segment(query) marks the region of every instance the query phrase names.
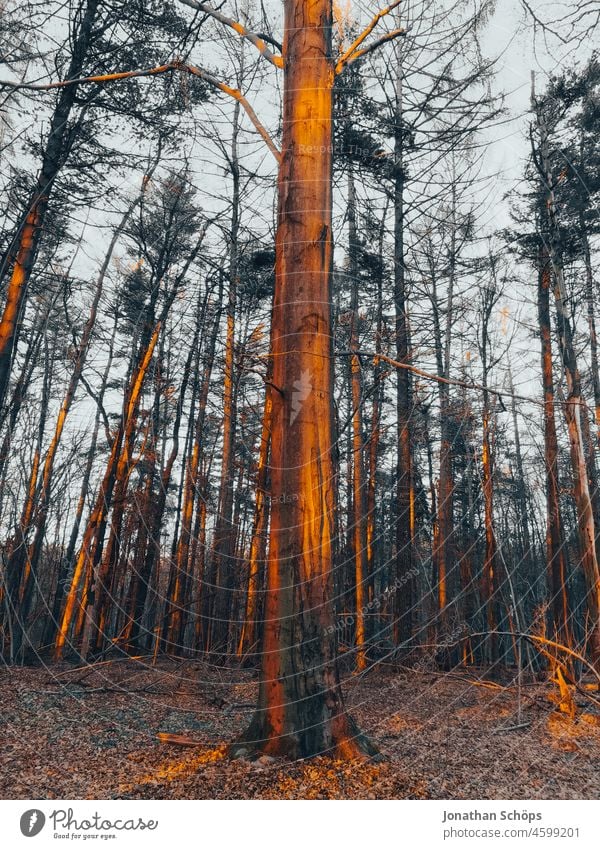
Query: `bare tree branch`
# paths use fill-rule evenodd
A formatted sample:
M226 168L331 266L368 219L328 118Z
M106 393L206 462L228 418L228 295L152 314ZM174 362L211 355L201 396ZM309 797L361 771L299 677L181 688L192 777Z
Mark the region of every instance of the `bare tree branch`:
M200 11L229 27L239 34L243 38L252 43L266 60L278 68L283 68L283 56L277 56L270 51L266 44L267 38L251 31L237 21L223 14L209 5L197 0L178 0L183 4L195 10ZM271 44L278 46L274 40L269 39Z
M336 73L340 73L343 68L350 63L350 59L364 41L370 34L382 18L398 7L403 0L393 0L392 4L377 12L365 29L359 35L350 46L340 57L336 66ZM364 51L360 51L360 55L364 55Z
M336 75L341 73L347 66L353 63L358 59L373 51L383 44L407 33L403 27L389 32L383 35L378 39L363 49L354 51L348 58L339 60L336 66Z
M257 131L275 158L279 162L281 158L281 154L250 104L242 92L227 85L199 67L180 62L173 62L146 69L91 76L44 84L16 82L0 80L0 88L6 87L18 90L46 91L73 85L92 83L101 84L134 78L154 76L173 71L184 71L202 79L210 85L237 100L243 108Z
M486 391L495 396L504 408L502 398L509 398L525 402L545 408L547 402L530 397L503 390L497 390L479 383L443 377L423 370L409 363L400 362L382 353L372 353L364 351L359 351L360 356L372 358L375 365L380 361L384 362L395 368L409 371L425 379L440 383L481 391ZM351 351L341 351L340 355L350 355ZM581 406L585 409L589 409L587 405L582 399ZM566 405L568 401L561 402Z
M104 83L139 77L143 77L157 75L170 71L183 68L180 63L167 63L169 64L158 65L153 68L99 75L83 77L48 83L36 83L16 82L8 80L0 80L0 86L17 90L45 91L62 88L72 85L91 83Z
M242 92L227 85L201 69L191 65L189 66L183 66L185 70L203 79L212 86L222 91L237 100L244 109L250 120L279 164L281 160L280 152L274 143L265 127L260 121L258 117Z

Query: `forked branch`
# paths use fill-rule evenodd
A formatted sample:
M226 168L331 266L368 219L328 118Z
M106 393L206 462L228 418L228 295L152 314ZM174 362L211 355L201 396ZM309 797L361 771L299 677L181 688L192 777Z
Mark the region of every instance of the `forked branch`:
M335 70L336 74L340 74L347 65L351 64L359 58L373 51L382 44L399 36L405 34L405 30L400 27L386 34L365 48L359 49L365 40L375 28L381 19L387 15L400 5L403 0L394 0L391 4L376 13L367 26L357 37L346 51L339 57Z

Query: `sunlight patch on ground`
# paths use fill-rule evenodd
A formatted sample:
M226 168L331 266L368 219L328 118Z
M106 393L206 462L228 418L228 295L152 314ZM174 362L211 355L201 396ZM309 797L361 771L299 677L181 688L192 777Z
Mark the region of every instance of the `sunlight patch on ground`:
M226 754L226 745L211 749L205 750L199 753L193 752L186 757L166 762L153 772L139 777L136 781L126 785L120 785L120 792L129 792L136 786L160 784L178 779L184 779L194 774L201 766L223 760Z

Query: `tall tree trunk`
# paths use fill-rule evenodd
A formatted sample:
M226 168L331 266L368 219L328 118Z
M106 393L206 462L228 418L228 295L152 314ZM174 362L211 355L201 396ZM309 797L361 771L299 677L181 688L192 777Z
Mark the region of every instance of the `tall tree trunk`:
M284 101L282 155L278 184L279 201L271 349L273 361L273 414L271 461L272 500L262 665L257 712L242 740L232 747L235 754L250 748L302 758L330 751L346 758L375 750L359 733L344 708L335 663L331 604L332 594L333 471L332 454L333 413L332 406L331 270L332 256L331 209L332 93L334 74L331 40L331 0L284 0Z
M245 612L238 648L238 655L244 659L253 649L257 641L258 618L261 613L259 594L263 584L263 580L270 501L269 497L268 464L271 440L272 412L273 403L271 381L271 369L269 369L267 377L256 483L256 491L248 569L248 581Z
M540 332L542 373L544 404L544 432L546 487L546 556L548 587L550 591L549 630L552 637L569 645L569 624L570 618L567 588L567 562L560 504L560 492L557 431L556 433L550 309L551 267L546 249L540 245L538 275L538 319Z
M592 261L588 235L582 213L580 219L580 233L584 250L584 255L586 279L585 294L587 306L587 312L590 342L591 373L594 398L595 420L597 432L597 440L600 444L600 373L598 357L598 345L594 304L595 303Z
M376 522L376 492L379 446L381 434L381 413L385 375L381 362L376 359L373 378L375 383L371 416L371 429L369 441L368 464L367 517L366 537L367 553L368 601L372 602L375 596L376 548L375 538ZM386 215L384 214L381 223L379 245L379 260L380 268L377 278L377 305L376 309L377 321L375 344L375 355L381 353L383 326L383 251ZM387 214L387 203L385 211Z
M586 408L583 415L582 422L584 429L584 441L587 453L589 486L592 500L595 528L600 528L600 491L598 484L597 452L600 442L600 376L598 354L598 348L594 302L594 284L591 253L586 225L582 211L580 211L579 220L579 228L584 252L585 272L585 296L586 302L590 344L590 365L594 403L594 420L596 432L592 438L589 417ZM600 538L597 533L596 546L596 556L600 557Z
M203 507L204 491L197 486L199 481L205 418L221 315L221 307L223 292L223 274L219 279L218 310L214 320L208 347L205 358L196 411L196 392L194 388L192 399L191 414L196 416L188 462L186 463L182 496L180 531L172 559L167 598L167 614L165 618L165 638L173 642L181 628L181 609L183 602L183 572L188 570L190 545L192 538L192 524L195 501L197 514ZM207 627L199 627L199 633L207 635ZM205 588L197 587L198 593ZM206 623L200 621L199 626Z
M11 599L11 607L16 614L13 630L13 642L11 652L13 659L25 659L22 650L26 652L25 643L27 637L28 619L35 589L31 580L31 571L28 555L30 534L37 501L43 441L49 409L50 391L53 375L54 353L50 354L48 338L46 338L44 348L44 368L38 425L37 442L34 452L25 499L20 521L12 543L9 547L6 566L7 590Z
M593 506L588 483L588 470L582 421L586 411L581 389L581 383L568 308L562 261L559 224L557 218L552 176L550 164L548 131L542 109L533 95L533 103L540 139L539 156L546 223L544 230L552 272L559 346L567 391L565 409L574 481L574 492L578 523L581 560L587 588L587 602L590 621L590 649L595 665L600 667L600 572L597 555L595 526Z
M455 553L453 454L453 423L451 414L449 385L441 380L438 384L440 415L440 445L438 506L437 510L438 528L437 546L434 552L434 561L437 567L438 593L438 603L443 625L447 631L452 627L449 614L454 609L458 582ZM445 380L450 379L450 361L454 315L454 300L456 253L456 190L455 169L453 160L450 234L449 265L444 328L442 332L440 318L441 308L438 300L435 276L432 275L434 301L433 318L438 375ZM446 654L457 656L453 646Z
M491 424L491 415L489 403L489 394L486 389L484 396L482 450L482 485L484 505L485 551L483 570L483 601L485 605L486 628L488 635L486 642L487 648L487 662L491 664L497 663L499 657L497 627L497 604L496 595L498 591L498 584L497 543L494 522L494 506L493 501L494 489L493 460Z
M54 182L67 157L70 145L69 140L72 129L69 124L70 115L77 98L78 86L74 84L60 89L57 104L51 119L49 132L44 151L40 172L28 206L28 214L17 232L18 246L5 304L0 323L0 410L3 409L9 382L12 358L29 281L44 224L49 199ZM87 0L75 38L66 78L71 79L81 77L86 57L92 41L92 31L100 0Z
M145 351L132 375L126 395L121 421L114 437L110 454L94 507L88 521L75 567L55 643L55 659L61 659L76 609L77 594L82 577L88 578L84 585L80 611L87 614L86 631L81 653L86 656L91 637L95 641L100 611L106 595L107 561L103 558L104 570L99 570L108 512L111 504L115 482L123 478L129 466L129 448L137 420L137 413L144 382L160 332L161 326L160 321L155 327ZM87 615L88 606L92 609Z
M130 618L124 634L124 639L137 649L141 648L144 641L142 620L154 565L160 554L160 539L168 492L171 483L173 468L179 452L179 435L185 399L193 358L197 351L200 321L198 321L195 336L191 346L187 360L184 365L182 381L172 431L172 443L171 450L161 472L159 493L156 502L148 505L150 520L147 529L145 521L146 543L139 571L132 575L132 584L130 592L131 603L129 607ZM148 499L152 499L152 477L149 475L147 494Z
M355 661L357 671L363 671L367 665L366 652L367 624L365 620L367 589L367 556L363 432L362 406L363 402L362 370L359 355L359 316L358 312L359 292L359 277L358 242L356 212L356 195L353 170L350 162L348 179L349 273L350 277L351 295L350 309L351 315L350 338L351 364L352 432L352 494L353 514L352 518L355 597L355 640L356 652Z
M232 521L234 485L236 395L235 389L236 379L234 372L235 340L235 322L238 281L238 265L240 213L240 172L238 158L238 144L240 105L237 101L234 112L230 161L233 184L232 209L229 256L229 290L228 295L223 406L223 442L218 511L215 527L212 557L215 576L214 603L212 618L212 647L218 651L228 653L235 571L234 566L234 527Z
M396 377L397 385L397 470L396 557L396 586L393 609L393 638L396 645L410 640L412 629L413 582L411 577L413 554L413 543L411 529L412 455L410 422L411 412L411 396L410 373L409 369L398 369ZM405 183L404 160L403 76L401 55L399 47L397 53L398 62L396 84L394 143L395 174L394 179L394 290L396 357L399 363L410 363L408 336L407 301L406 296L404 234L404 187Z
M521 438L518 420L516 401L514 397L515 391L511 369L509 365L509 380L510 390L513 396L511 400L511 412L513 425L517 478L515 482L516 494L516 500L519 512L519 519L522 530L523 549L521 558L528 569L533 565L533 553L529 521L529 516L531 509L528 501L525 483L525 474L521 444Z
M115 313L107 360L97 398L97 406L90 444L82 477L80 491L67 548L59 567L56 591L53 603L52 617L47 627L44 641L46 644L55 639L59 627L61 612L65 596L69 573L74 567L76 545L89 491L89 486L95 458L103 404L113 359L115 341L118 323L118 313Z

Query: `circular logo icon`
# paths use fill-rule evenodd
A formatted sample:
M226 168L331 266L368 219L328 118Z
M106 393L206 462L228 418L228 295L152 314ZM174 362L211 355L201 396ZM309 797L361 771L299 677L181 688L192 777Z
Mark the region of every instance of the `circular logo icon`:
M37 809L31 809L22 814L20 821L20 828L23 835L29 837L33 837L39 834L45 825L45 816L41 810Z

